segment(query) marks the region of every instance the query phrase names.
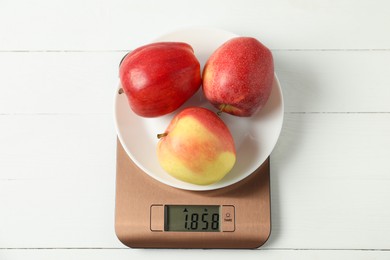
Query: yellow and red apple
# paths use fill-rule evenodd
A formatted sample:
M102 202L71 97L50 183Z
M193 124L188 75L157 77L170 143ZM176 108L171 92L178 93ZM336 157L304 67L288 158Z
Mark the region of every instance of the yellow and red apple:
M236 160L236 153L233 138L228 128L225 124L216 114L205 108L197 107L191 107L183 110L174 117L164 133L157 135L160 139L157 146L157 152L159 163L165 171L174 177L185 182L200 185L207 185L220 181L233 167Z
M251 116L261 109L266 103L271 93L274 75L274 67L272 54L270 50L256 39L249 37L236 37L226 42L217 49L209 58L203 71L203 91L206 98L216 107L221 111L238 116Z

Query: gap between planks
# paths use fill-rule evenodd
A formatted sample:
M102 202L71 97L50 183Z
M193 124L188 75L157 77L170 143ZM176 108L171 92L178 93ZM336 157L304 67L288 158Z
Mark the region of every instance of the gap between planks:
M99 53L122 52L128 52L132 50L125 49L97 50L89 50L79 49L71 50L73 49L59 50L54 49L50 50L32 50L23 49L19 50L0 50L0 53L85 53ZM381 48L373 49L369 48L343 49L321 48L310 49L310 48L299 49L295 48L291 49L271 49L269 50L276 52L379 52L386 51L384 52L390 51L390 48Z
M258 248L254 250L280 251L379 251L390 252L390 248L388 249L369 249L343 248ZM46 247L27 248L21 247L23 248L0 248L0 251L11 250L128 250L132 248L125 247L121 248L115 247L50 247L44 248ZM146 249L161 249L159 248L143 248ZM219 249L214 249L217 250Z
M86 115L99 116L104 116L111 115L111 113L0 113L0 116L82 116ZM346 111L342 112L330 111L299 111L293 112L295 111L291 111L289 112L284 112L284 114L390 114L390 111Z

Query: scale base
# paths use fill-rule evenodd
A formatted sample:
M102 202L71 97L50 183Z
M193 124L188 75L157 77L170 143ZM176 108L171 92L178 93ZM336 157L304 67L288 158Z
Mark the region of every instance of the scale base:
M115 216L115 228L117 236L124 245L134 248L258 248L266 242L271 232L270 199L270 167L269 158L253 173L248 177L237 183L221 189L206 191L192 191L177 189L161 183L149 176L136 166L127 155L119 141L117 145L116 211ZM180 232L164 231L163 209L163 205L222 205L221 222L222 228L221 232ZM228 214L225 209L233 209Z

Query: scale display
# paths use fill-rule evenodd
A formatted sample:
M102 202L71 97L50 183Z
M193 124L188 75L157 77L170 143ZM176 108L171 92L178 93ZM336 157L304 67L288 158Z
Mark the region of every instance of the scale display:
M164 212L164 231L189 232L220 232L220 206L212 205L166 205Z

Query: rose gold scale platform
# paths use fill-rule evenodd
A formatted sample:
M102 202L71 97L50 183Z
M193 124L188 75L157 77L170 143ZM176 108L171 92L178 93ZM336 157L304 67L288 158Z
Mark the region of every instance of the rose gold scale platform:
M121 242L127 246L134 248L256 248L265 243L270 234L271 228L270 205L270 166L269 157L258 169L245 179L235 184L221 189L206 191L191 191L178 189L161 183L146 174L136 166L128 156L118 140L117 145L116 213L115 220L115 227L116 233ZM178 222L180 231L172 230L172 222L166 219L171 218ZM211 219L211 212L214 208L218 211L217 215ZM174 209L180 211L170 217Z

